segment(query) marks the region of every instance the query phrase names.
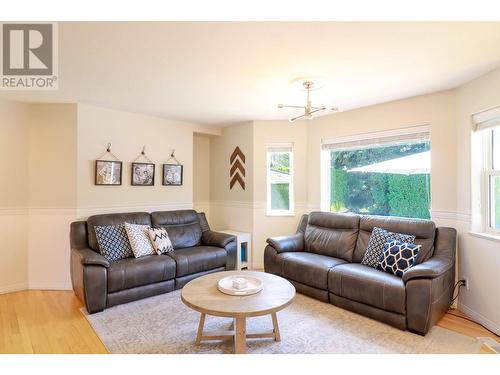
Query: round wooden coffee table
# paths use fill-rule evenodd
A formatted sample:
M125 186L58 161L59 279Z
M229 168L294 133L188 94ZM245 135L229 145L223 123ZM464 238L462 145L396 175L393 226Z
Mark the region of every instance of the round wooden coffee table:
M281 310L291 304L295 295L295 287L285 279L275 275L262 272L248 271L226 271L209 274L192 280L183 287L181 293L181 299L187 306L201 313L196 339L196 345L205 340L219 340L234 339L235 353L241 354L246 352L246 338L272 338L276 341L280 341L280 336L276 312ZM218 281L222 278L237 274L249 275L260 278L263 282L263 289L258 293L247 296L235 296L224 294L218 290ZM214 316L234 318L234 331L203 333L205 318L207 314ZM268 332L261 332L255 333L246 331L246 318L251 317L261 316L264 315L272 315L273 329Z

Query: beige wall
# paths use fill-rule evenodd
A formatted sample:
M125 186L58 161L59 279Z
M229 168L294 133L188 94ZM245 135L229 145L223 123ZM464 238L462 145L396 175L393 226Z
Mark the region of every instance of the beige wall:
M3 162L2 172L0 176L0 184L2 188L0 196L0 285L0 293L27 288L27 281L28 238L26 235L28 224L28 141L29 128L28 117L28 105L4 100L0 100L0 158Z
M193 136L193 208L199 212L205 212L205 213L210 223L210 145L210 136L203 134L198 134L196 132Z
M455 160L456 156L455 135L455 99L454 90L446 91L378 105L330 115L318 118L309 123L308 141L309 203L316 209L320 208L321 193L320 186L320 147L322 139L326 139L338 137L422 125L431 125L431 168L432 172L431 185L431 210L442 211L456 210L456 196L455 189L450 189L450 181L455 181L456 177Z
M500 272L500 241L496 241L472 236L468 233L471 229L471 220L478 221L471 215L471 211L477 212L476 208L477 204L471 205L471 181L475 183L480 176L477 171L471 176L471 140L472 132L471 115L476 112L500 105L500 68L463 86L456 90L456 126L457 130L456 139L457 146L456 173L457 177L456 182L457 199L456 204L457 218L454 225L462 231L459 237L459 276L469 278L470 290L463 288L459 300L459 308L497 333L500 333Z
M191 208L193 201L193 124L169 120L156 117L86 105L78 105L78 203L79 215L84 217L97 212L119 211L140 209L150 211L158 209L181 208ZM112 143L111 151L123 162L122 186L94 186L95 174L95 160L103 154L109 141ZM154 186L131 186L131 163L139 156L143 146L146 146L146 154L156 165ZM175 149L175 156L184 166L182 186L163 186L161 182L162 174L162 164L167 162L173 149Z
M77 191L77 104L37 104L30 105L29 116L29 235L28 279L30 288L53 289L67 289L71 287L69 268L68 232L69 224L76 219Z
M246 232L252 232L253 228L253 132L253 122L246 122L223 128L220 136L211 138L210 153L211 172L210 177L210 224L212 228L220 230L231 229ZM237 183L231 190L229 185L230 179L230 157L236 146L240 147L246 158L245 166L246 170L246 187L244 191Z
M129 210L150 211L160 209L190 208L193 204L193 168L202 169L201 165L193 163L193 132L220 135L220 128L186 123L132 113L106 109L88 105L64 104L25 104L0 100L0 156L9 161L0 177L3 188L0 198L0 240L3 245L0 251L0 293L28 288L39 289L70 289L69 258L69 226L72 221L93 214ZM102 154L108 142L113 142L112 150L124 162L123 185L118 187L94 187L94 160ZM146 145L146 153L156 164L155 187L134 187L130 185L130 168L132 160L139 154L143 145ZM179 187L165 187L161 185L161 164L166 161L174 147L176 156L184 166L184 184ZM209 158L208 149L204 149L205 157L197 160L206 164Z
M254 121L253 137L254 148L253 155L254 172L253 176L254 196L253 227L254 267L263 269L263 255L267 238L273 236L294 233L301 215L308 212L307 192L308 184L308 175L307 166L308 154L307 150L308 122L297 122L292 125L289 121ZM293 178L294 192L295 212L293 216L268 216L266 212L267 190L267 144L279 142L291 142L294 146Z

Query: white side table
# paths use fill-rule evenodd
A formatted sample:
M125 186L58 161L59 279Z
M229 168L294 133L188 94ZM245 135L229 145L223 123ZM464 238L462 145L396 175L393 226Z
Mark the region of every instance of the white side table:
M252 255L251 234L249 233L236 231L227 229L229 230L216 231L220 232L233 235L237 237L237 255L236 270L248 269L252 269Z

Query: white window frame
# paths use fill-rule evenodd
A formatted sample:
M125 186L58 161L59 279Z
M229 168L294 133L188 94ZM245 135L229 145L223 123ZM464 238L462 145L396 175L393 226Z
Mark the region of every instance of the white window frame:
M295 216L294 207L294 152L293 143L271 143L267 145L266 152L266 216ZM271 208L271 184L270 171L271 153L280 153L278 152L289 153L290 172L289 183L289 210L277 210Z
M500 235L500 228L496 228L492 226L492 222L494 219L493 201L491 195L491 177L500 176L500 169L493 169L493 132L495 129L500 132L500 127L492 127L484 130L483 141L483 146L484 154L483 165L482 198L482 202L483 212L482 212L484 232L493 234L497 236ZM496 147L500 147L500 145L496 145Z
M352 135L326 139L322 139L321 144L321 174L320 178L321 194L321 211L330 212L330 191L331 187L330 176L330 152L329 145L342 144L353 144L357 142L365 143L367 141L371 141L376 144L377 139L387 139L393 137L395 138L409 136L421 133L431 133L431 125L425 124L426 125L421 125L397 129ZM432 194L430 200L430 205L429 209L432 217ZM432 173L432 165L431 167L431 175Z

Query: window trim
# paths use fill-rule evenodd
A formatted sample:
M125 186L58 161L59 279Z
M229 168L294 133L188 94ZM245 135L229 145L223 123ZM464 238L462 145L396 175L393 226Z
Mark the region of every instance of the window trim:
M266 149L266 216L295 216L294 203L295 199L294 194L294 149L293 144L287 143L279 146L276 144L269 144ZM290 154L289 159L290 166L289 189L289 210L273 210L271 207L271 192L270 169L270 160L271 162L270 153L278 153L280 152L284 153L288 152ZM277 147L277 148L282 147L289 148L289 151L274 151L272 150Z
M482 201L483 232L495 236L500 236L500 228L496 228L492 226L493 216L493 201L491 195L491 177L500 176L500 169L493 169L493 134L494 130L500 131L500 127L492 127L494 128L485 129L483 139L483 165L482 192L481 203Z
M335 138L322 139L320 147L320 169L320 210L326 212L330 212L330 191L331 187L330 174L330 158L331 146L337 144L350 143L357 142L364 143L368 141L386 138L404 137L426 133L429 135L429 139L432 145L431 124L424 124L422 125L371 132L337 137ZM429 210L432 220L432 188L429 200ZM432 180L432 165L431 167L431 182Z

